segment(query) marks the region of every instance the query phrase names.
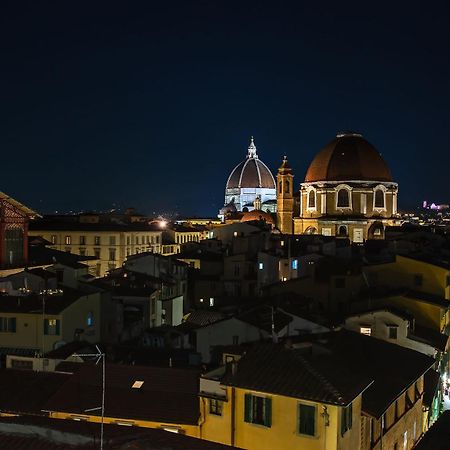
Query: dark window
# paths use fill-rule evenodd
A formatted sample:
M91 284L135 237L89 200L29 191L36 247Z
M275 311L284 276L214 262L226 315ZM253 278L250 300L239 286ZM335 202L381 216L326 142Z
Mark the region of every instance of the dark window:
M94 239L94 245L100 245L101 243L101 241L100 236L95 236Z
M16 318L14 318L0 317L0 332L8 332L12 333L12 332L16 333Z
M316 432L316 408L315 406L300 404L299 407L299 413L298 418L299 416L298 433L310 436L315 436Z
M265 397L255 396L251 394L245 394L245 415L244 413L245 422L257 424L269 427L271 426L271 399Z
M233 345L238 345L239 343L239 336L235 335L232 337L233 343Z
M238 264L235 264L234 269L234 274L235 276L239 276L240 272L240 268Z
M114 249L109 249L109 261L115 261L116 259L116 250Z
M222 414L223 402L220 400L214 399L210 399L209 402L209 410L210 414L218 415L221 416Z
M290 182L287 180L285 180L285 193L289 193L290 191Z
M340 225L338 231L338 236L343 237L349 236L348 235L348 231L346 226L344 225Z
M84 236L80 236L80 245L85 245L86 243L86 237Z
M380 189L379 189L375 191L375 208L384 208L385 206L384 196L384 192Z
M349 192L347 189L343 188L338 191L338 196L337 207L349 207L350 205L350 201Z
M15 359L11 359L11 366L13 369L26 370L32 370L33 368L33 362L29 360L23 360Z
M341 433L342 437L344 435L346 431L350 430L352 427L352 404L350 404L350 405L344 408L342 408L341 413Z
M389 339L397 339L397 332L398 328L393 326L392 326L390 327L389 328Z
M94 255L96 259L100 259L100 248L94 248Z
M279 186L279 192L281 195L282 191L282 182L280 179Z
M315 193L314 191L310 191L308 195L308 207L311 208L315 208Z
M57 269L56 271L56 275L57 281L58 283L62 283L64 278L64 270L62 269Z
M414 286L421 287L423 283L423 275L421 274L415 274L414 277Z

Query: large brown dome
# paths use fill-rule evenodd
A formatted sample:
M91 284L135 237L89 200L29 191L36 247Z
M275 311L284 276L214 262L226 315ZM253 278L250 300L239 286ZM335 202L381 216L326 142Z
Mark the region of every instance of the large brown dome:
M314 158L307 171L305 178L305 182L327 181L349 181L356 180L389 182L393 181L389 168L375 147L374 147L359 134L353 133L343 133L337 135L335 139L322 149Z

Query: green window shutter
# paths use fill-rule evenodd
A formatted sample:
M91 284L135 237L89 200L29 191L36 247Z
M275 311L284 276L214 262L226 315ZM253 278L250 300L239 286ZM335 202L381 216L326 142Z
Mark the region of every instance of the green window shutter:
M250 394L245 394L245 405L244 418L245 422L250 423L252 423L252 395Z
M341 436L343 436L345 434L346 430L346 412L347 414L346 408L342 408L341 411Z
M266 398L264 403L264 425L267 427L271 427L272 421L272 399L270 398Z
M316 417L316 408L315 406L299 404L299 433L310 436L315 436L316 428L316 423L315 425Z
M56 330L55 334L58 335L60 334L60 321L58 318L56 321Z
M49 328L49 324L48 319L44 319L44 334L47 335L48 335Z

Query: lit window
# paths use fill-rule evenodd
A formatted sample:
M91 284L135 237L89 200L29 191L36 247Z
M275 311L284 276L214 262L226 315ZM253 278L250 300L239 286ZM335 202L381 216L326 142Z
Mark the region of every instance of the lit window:
M214 306L214 298L211 297L209 300L209 304L211 307Z
M16 332L16 318L14 318L0 317L0 332Z
M133 383L132 388L136 389L140 389L144 383L144 381L137 380Z
M259 270L263 270L264 269L264 265L263 262L259 262Z
M299 260L296 259L292 260L292 268L293 270L297 270L298 268L298 261Z
M47 335L59 335L60 333L60 320L56 319L45 319L44 322L44 334Z
M238 232L236 230L233 234L234 237L237 237L238 236Z
M94 316L93 312L89 312L87 316L87 322L86 320L87 326L93 326L94 324Z
M371 327L364 326L366 327L360 327L360 333L368 336L371 336Z
M221 400L213 399L209 399L209 410L210 414L217 415L221 416L222 414L223 403Z
M71 245L71 236L65 236L65 244L67 245Z
M56 235L52 235L51 238L51 242L52 244L56 244L57 242L57 237Z

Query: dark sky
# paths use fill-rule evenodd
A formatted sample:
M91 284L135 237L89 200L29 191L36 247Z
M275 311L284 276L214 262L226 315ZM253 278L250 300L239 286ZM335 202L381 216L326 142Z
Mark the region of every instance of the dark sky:
M0 108L1 190L42 212L134 206L145 212L179 211L186 214L214 215L223 204L225 182L231 169L245 157L249 136L254 134L259 156L275 173L284 153L288 156L299 184L314 154L335 136L337 131L350 129L361 132L383 154L400 186L400 206L414 205L424 198L439 202L450 201L448 177L450 162L450 1L355 2L277 1L125 1L1 1L0 6Z

